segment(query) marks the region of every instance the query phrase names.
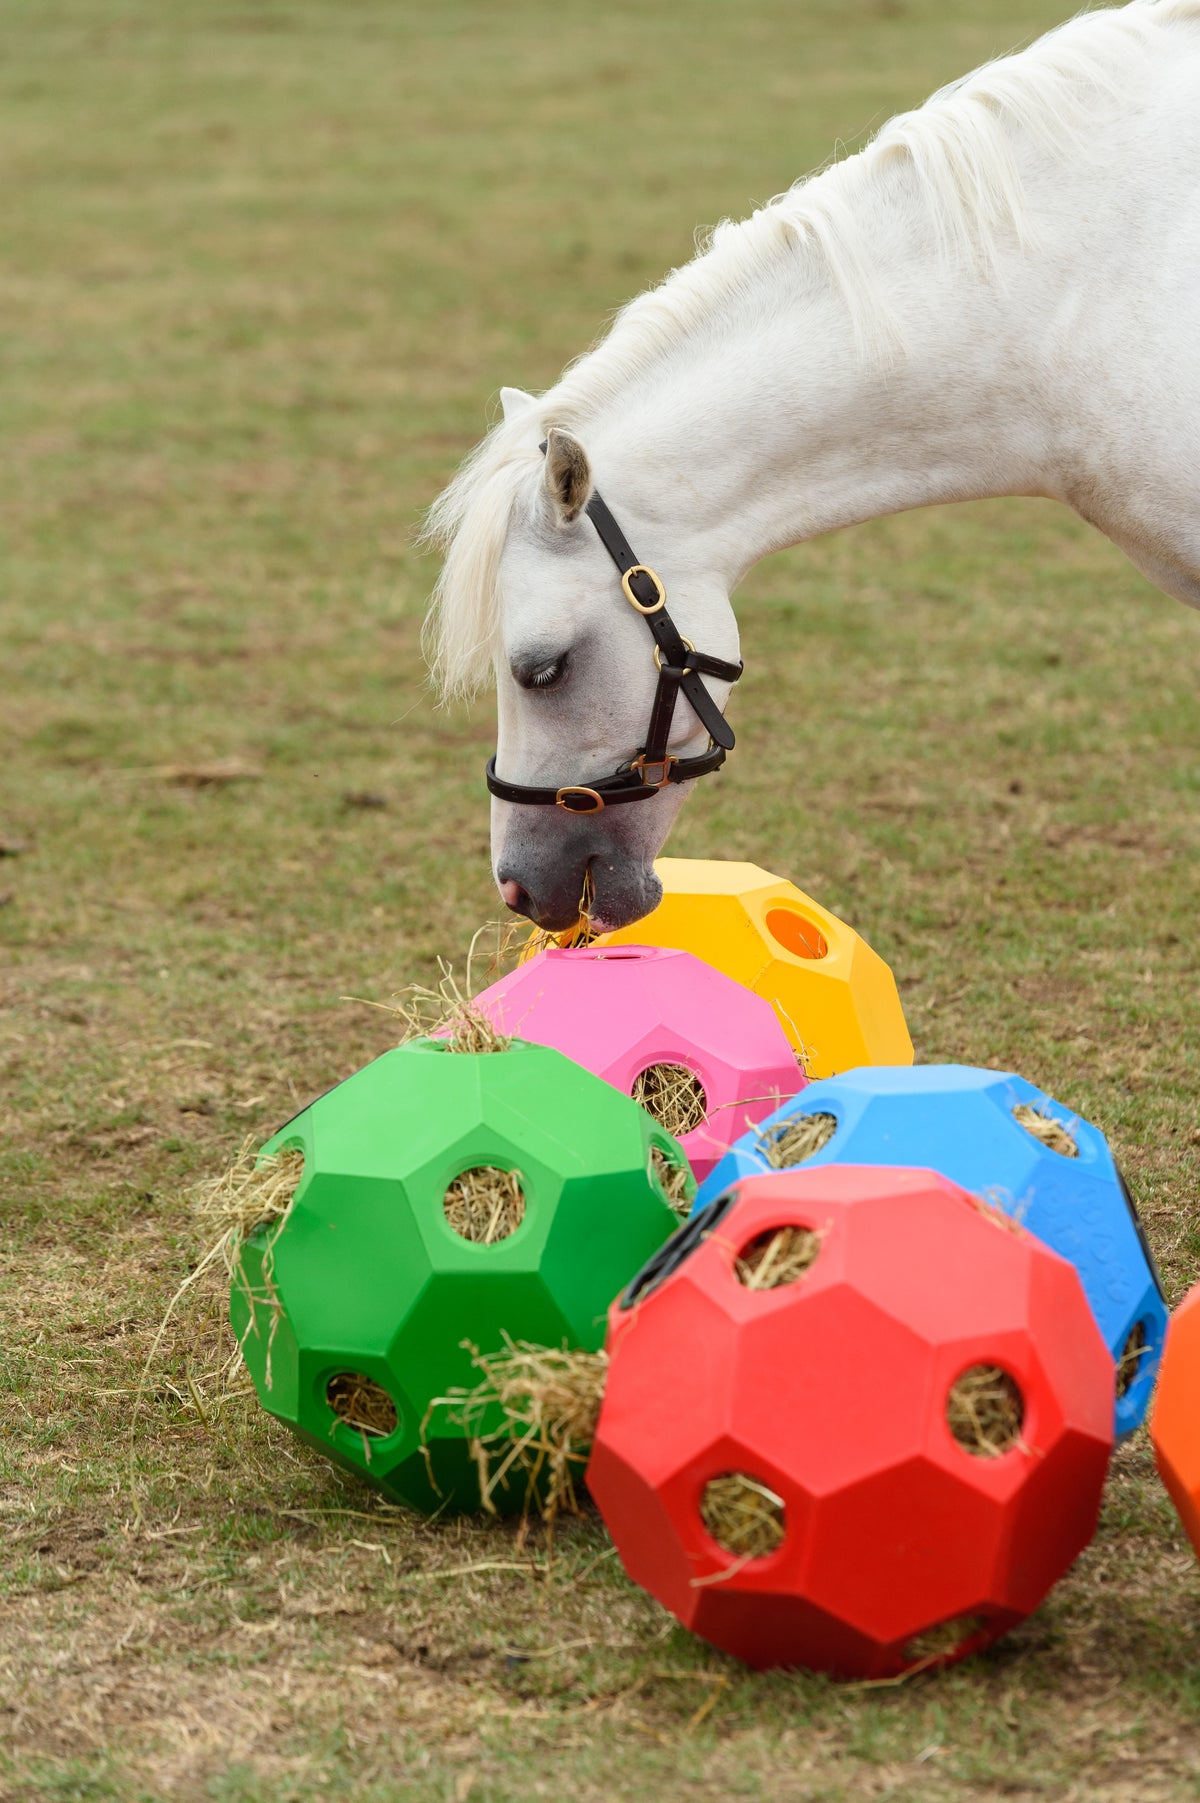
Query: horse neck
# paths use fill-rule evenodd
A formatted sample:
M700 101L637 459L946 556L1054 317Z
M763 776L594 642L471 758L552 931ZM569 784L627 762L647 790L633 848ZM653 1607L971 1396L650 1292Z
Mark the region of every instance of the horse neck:
M876 198L870 238L901 346L892 354L874 354L857 343L845 299L828 281L776 268L764 273L760 291L676 350L614 399L582 432L610 505L620 501L676 539L685 530L710 569L733 585L754 562L771 551L862 520L932 503L1003 494L1058 494L1056 409L1048 394L1048 361L1028 321L1054 313L1053 290L1070 258L1060 245L1052 264L1012 249L998 270L948 258L882 195Z

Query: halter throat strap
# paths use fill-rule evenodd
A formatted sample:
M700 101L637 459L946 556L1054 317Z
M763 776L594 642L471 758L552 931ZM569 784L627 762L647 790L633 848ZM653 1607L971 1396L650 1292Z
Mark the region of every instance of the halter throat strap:
M678 631L666 608L666 590L653 570L640 563L600 493L594 491L585 509L604 547L619 572L623 597L644 619L653 638L658 677L644 748L616 773L588 784L555 788L509 783L496 774L494 755L488 762L485 773L488 790L498 798L523 805L557 805L572 813L596 813L611 805L653 798L666 784L688 782L721 767L735 743L735 735L701 678L706 675L733 684L743 672L742 661L730 662L696 650ZM680 691L710 736L709 751L687 759L670 755L668 745L676 704Z

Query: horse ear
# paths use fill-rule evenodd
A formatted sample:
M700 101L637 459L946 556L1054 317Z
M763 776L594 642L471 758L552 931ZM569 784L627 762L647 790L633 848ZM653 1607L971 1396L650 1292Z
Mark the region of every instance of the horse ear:
M500 399L504 421L510 421L536 404L535 397L529 393L513 387L502 386L500 390Z
M544 476L545 490L560 524L569 525L577 519L591 497L593 486L590 464L582 445L571 434L560 428L552 427L548 430Z

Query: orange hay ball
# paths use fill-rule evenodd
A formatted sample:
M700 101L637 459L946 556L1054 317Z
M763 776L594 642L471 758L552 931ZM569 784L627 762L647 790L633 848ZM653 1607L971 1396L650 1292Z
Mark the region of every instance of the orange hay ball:
M644 945L685 949L772 1003L809 1079L829 1076L866 1064L913 1064L913 1048L891 969L855 930L792 884L755 865L736 861L662 858L654 866L663 888L662 900L650 916L600 937L600 945Z
M1192 1289L1170 1318L1150 1431L1158 1469L1193 1546L1200 1557L1200 1283Z

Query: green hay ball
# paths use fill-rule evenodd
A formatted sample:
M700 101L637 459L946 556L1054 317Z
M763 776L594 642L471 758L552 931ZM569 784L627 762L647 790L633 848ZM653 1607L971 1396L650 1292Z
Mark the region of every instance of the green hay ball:
M295 1147L304 1157L303 1173L284 1221L252 1231L239 1248L231 1290L231 1320L262 1404L306 1442L391 1497L425 1511L478 1509L478 1474L459 1407L441 1400L478 1382L470 1348L496 1353L507 1337L550 1346L601 1347L608 1304L677 1225L650 1153L657 1148L673 1166L684 1160L679 1146L635 1103L552 1049L516 1041L500 1052L460 1053L435 1040L417 1040L387 1053L312 1103L266 1143L261 1156ZM527 1501L521 1478L496 1505L515 1510Z

